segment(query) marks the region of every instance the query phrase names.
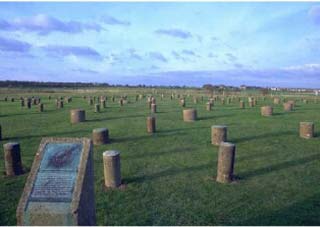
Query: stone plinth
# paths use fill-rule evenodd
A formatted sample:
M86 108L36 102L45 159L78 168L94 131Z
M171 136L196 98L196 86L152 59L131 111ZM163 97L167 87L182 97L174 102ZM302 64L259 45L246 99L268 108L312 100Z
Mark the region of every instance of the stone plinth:
M31 100L27 100L27 108L30 109L31 109Z
M156 104L156 99L153 97L151 97L151 104Z
M186 122L192 122L197 120L197 113L196 109L187 109L183 110L183 120Z
M206 109L207 111L211 111L212 107L212 103L210 102L209 101L206 105Z
M180 99L180 103L181 107L185 107L186 105L185 99Z
M214 145L220 145L221 142L225 142L227 139L227 126L221 125L213 125L211 128L211 143Z
M154 116L149 116L151 117L147 117L147 132L150 133L154 133L156 130L156 120Z
M217 177L216 181L220 183L229 183L233 181L234 159L235 161L235 145L231 143L223 142L221 142L219 147L218 160L217 173Z
M273 108L270 106L265 106L261 107L261 115L264 116L272 116L273 112Z
M106 108L106 101L105 100L101 100L100 103L102 108Z
M197 104L198 102L198 98L196 97L195 96L193 100L194 104Z
M72 109L74 110L70 110L70 119L72 124L78 123L80 122L84 122L85 120L85 110L81 109Z
M314 137L314 123L312 122L300 122L300 126L299 133L301 138L309 139Z
M274 102L273 100L274 104L280 104L280 98L274 98Z
M58 100L58 108L63 108L64 107L64 103L61 99L59 102Z
M92 133L92 137L93 143L94 145L98 145L107 144L109 141L109 132L107 128L96 128L98 129L94 129Z
M157 111L157 105L152 103L151 106L151 113L156 113Z
M293 110L293 104L288 102L287 102L283 104L284 110L285 111L287 111L288 112Z
M286 103L288 103L292 104L292 108L294 108L295 104L295 101L294 100L290 100Z
M44 105L45 104L42 103L38 104L38 108L39 112L43 112L44 110Z
M116 151L105 151L103 154L104 171L105 187L110 188L116 188L120 186L121 185L121 181L120 152Z
M239 102L240 109L244 109L245 107L245 103L242 101Z
M99 104L95 104L94 112L99 113L100 111L100 105Z
M20 150L20 144L16 142L11 142L3 145L4 151L5 169L7 177L8 176L14 176L18 175L23 174L23 170L22 166Z

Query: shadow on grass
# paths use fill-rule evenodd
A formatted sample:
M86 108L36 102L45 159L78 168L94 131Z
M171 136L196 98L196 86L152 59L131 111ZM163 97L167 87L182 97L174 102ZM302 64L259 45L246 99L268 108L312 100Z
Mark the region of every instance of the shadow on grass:
M157 111L156 114L162 114L169 113L178 112L182 112L182 110L177 110L173 111Z
M208 120L220 118L233 116L235 114L226 114L224 115L216 115L210 116L198 117L198 120L202 121L203 120Z
M7 117L16 116L31 115L35 114L38 115L49 113L53 112L57 112L59 110L57 109L44 109L44 112L30 112L34 110L30 110L24 109L28 112L17 113L13 114L9 114L1 115L1 117Z
M314 132L314 138L320 137L320 131L318 132Z
M153 134L148 134L140 136L130 136L126 137L112 138L110 140L111 143L117 143L128 142L133 141L146 139L159 138L163 137L172 136L171 134L158 134L157 132ZM178 133L174 135L186 135L186 133Z
M180 147L182 148L168 149L162 149L161 151L151 152L151 151L143 153L144 154L132 154L126 155L126 158L131 159L129 160L143 158L148 157L152 157L165 155L169 154L180 153L185 153L194 151L194 149L190 147Z
M276 112L278 113L274 113L271 115L276 116L282 116L287 114L290 112Z
M145 117L148 115L144 115L140 114L142 115L132 115L126 116L110 117L105 118L93 119L88 119L85 121L90 122L99 122L109 120L116 120L120 119L135 118Z
M175 175L182 173L198 171L204 170L209 168L213 165L211 164L204 164L202 165L194 166L185 168L181 168L171 167L165 170L163 170L159 172L148 175L139 176L135 177L130 177L123 179L124 183L128 184L131 183L142 183L148 181L154 180L158 178L165 177L167 177Z
M5 117L18 116L28 115L37 114L42 114L39 112L23 112L25 113L21 113L9 114L1 115L1 117Z
M235 224L236 225L269 226L310 226L314 225L319 226L320 224L320 220L319 216L320 210L320 194L316 194L302 201L296 202L289 206L282 208L278 210L269 210L265 211L261 214Z
M301 165L320 159L320 153L316 154L294 160L284 162L268 166L250 171L245 172L237 174L238 177L245 180L247 178L254 177L270 173L271 172L278 171L292 167Z
M91 135L91 131L89 130L76 130L78 131L74 131L60 132L46 133L39 135L28 135L22 136L10 137L6 137L1 140L7 140L5 141L12 140L26 139L30 138L47 137L51 137L64 136L62 137L69 136L71 134L82 133L86 132Z
M231 140L231 142L236 143L246 142L252 140L262 139L266 139L272 137L279 137L285 135L298 135L297 132L289 131L282 131L284 132L269 133L258 135L248 136L240 138L238 138Z
M192 127L188 128L180 128L172 129L162 130L158 130L157 133L161 135L162 134L170 133L170 135L172 135L171 133L175 132L179 132L183 131L187 132L189 130L205 129L208 129L208 127Z
M251 160L258 159L262 159L269 156L273 156L275 155L274 153L269 151L270 152L258 153L251 154L245 155L240 155L242 156L236 155L236 162L246 161Z

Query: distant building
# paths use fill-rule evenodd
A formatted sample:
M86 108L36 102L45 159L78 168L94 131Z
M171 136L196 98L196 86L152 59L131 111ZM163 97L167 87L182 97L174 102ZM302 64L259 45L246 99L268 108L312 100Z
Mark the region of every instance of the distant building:
M241 85L240 88L242 90L246 90L247 88L247 86L245 85Z

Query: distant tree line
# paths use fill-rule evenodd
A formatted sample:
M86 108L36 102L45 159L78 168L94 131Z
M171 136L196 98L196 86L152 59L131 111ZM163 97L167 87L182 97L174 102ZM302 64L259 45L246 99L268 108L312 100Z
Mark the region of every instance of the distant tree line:
M182 86L155 86L151 85L151 86L141 84L137 85L129 85L113 84L113 85L106 83L95 83L73 82L47 82L25 81L17 81L11 80L1 81L0 79L0 87L11 88L64 88L92 88L97 87L95 88L108 87L120 87L141 88L168 88L179 89L194 88L196 87Z
M5 88L98 88L117 87L140 88L151 88L164 89L168 88L175 89L198 89L198 90L202 89L206 90L209 94L218 93L223 93L227 91L252 90L259 90L263 95L267 95L272 88L264 88L256 86L251 86L241 85L240 87L232 86L222 85L203 84L202 88L191 86L171 86L149 85L140 84L138 85L130 85L102 83L96 83L74 82L49 82L27 81L21 81L9 80L1 81L0 79L0 87ZM277 91L295 91L298 89L288 88L278 88ZM313 90L311 89L305 89L302 91Z
M98 83L100 84L92 83L70 82L45 82L25 81L13 81L7 80L5 81L0 81L0 87L26 87L31 88L29 87L48 88L68 88L81 87L79 88L86 87L107 87L110 85L107 83Z

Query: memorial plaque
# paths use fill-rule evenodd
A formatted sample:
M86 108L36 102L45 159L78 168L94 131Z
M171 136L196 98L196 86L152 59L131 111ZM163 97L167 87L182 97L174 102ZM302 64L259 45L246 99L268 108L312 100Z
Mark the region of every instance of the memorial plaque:
M92 147L91 140L86 138L44 138L41 142L28 178L21 198L17 210L17 225L96 225L95 210Z

